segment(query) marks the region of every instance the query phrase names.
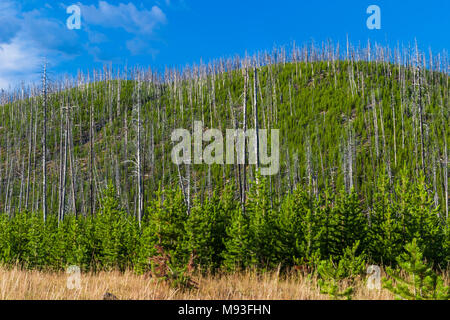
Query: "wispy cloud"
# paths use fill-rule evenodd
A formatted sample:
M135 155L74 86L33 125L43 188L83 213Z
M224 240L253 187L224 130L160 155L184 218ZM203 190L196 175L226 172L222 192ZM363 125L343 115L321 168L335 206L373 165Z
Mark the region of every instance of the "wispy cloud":
M5 43L0 46L0 89L8 89L9 87L13 87L17 85L21 82L30 82L35 81L38 77L37 71L42 61L40 57L40 51L35 48L30 48L27 43L19 40L15 40L11 43Z
M98 6L92 5L89 6L81 5L83 20L90 25L97 25L110 28L121 28L130 33L145 35L151 35L156 27L162 24L166 23L166 17L163 11L158 6L154 6L149 10L144 9L140 10L132 3L125 4L121 3L117 5L112 5L105 1L99 1Z
M20 28L20 20L17 16L17 11L16 7L13 2L9 1L2 1L0 4L0 21L2 22L0 25L0 43L9 43L16 35Z
M0 39L0 88L14 87L21 81L29 82L37 80L45 57L54 64L58 64L80 54L80 50L78 43L77 36L70 32L65 27L64 22L45 16L45 12L40 10L22 11L21 5L17 1L3 0L0 6Z
M132 55L144 54L149 54L153 56L158 52L152 47L150 42L154 35L155 30L162 25L167 23L167 19L165 13L158 6L154 5L149 9L143 8L139 9L132 3L120 3L116 5L103 1L99 1L97 5L80 5L82 13L83 20L89 27L88 31L90 39L97 39L91 30L92 26L97 26L108 29L122 29L128 33L130 37L125 44L126 47ZM104 60L103 55L95 57L98 60ZM102 41L106 41L105 37L101 37ZM91 50L91 52L98 52L98 50Z
M121 61L128 55L148 54L154 57L159 50L153 48L156 29L168 22L166 16L162 9L156 5L148 7L137 7L132 2L126 3L109 2L102 0L95 5L85 5L78 3L81 9L82 19L82 30L76 31L67 29L65 8L73 3L55 5L47 4L42 1L37 2L32 0L25 7L20 0L0 0L0 89L18 85L22 81L32 81L39 80L39 74L45 58L54 66L60 66L79 57L83 57L90 61L100 62ZM116 31L122 30L124 34L120 37L115 36ZM112 50L111 47L119 48L123 51Z

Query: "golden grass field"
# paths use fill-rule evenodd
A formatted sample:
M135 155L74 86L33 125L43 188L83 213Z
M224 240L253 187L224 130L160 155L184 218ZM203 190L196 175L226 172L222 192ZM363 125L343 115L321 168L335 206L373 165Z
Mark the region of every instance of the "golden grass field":
M295 273L282 276L275 271L259 275L252 271L230 274L203 276L193 276L194 280L199 284L198 289L185 290L173 289L166 283L142 276L137 275L131 271L122 273L117 271L81 274L81 289L68 289L67 284L68 274L63 272L59 273L32 271L23 271L18 268L8 269L0 268L0 300L100 300L107 291L113 294L119 299L124 300L214 300L218 299L225 300L315 300L328 299L327 295L320 294L315 279L309 280L305 277ZM352 299L377 300L395 299L393 295L384 289L378 290L368 290L363 278L355 287L355 293ZM449 281L447 274L444 279L448 285Z

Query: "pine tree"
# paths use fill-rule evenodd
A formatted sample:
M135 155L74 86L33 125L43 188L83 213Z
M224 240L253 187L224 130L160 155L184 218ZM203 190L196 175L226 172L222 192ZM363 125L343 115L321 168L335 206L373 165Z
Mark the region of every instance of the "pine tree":
M272 209L271 203L272 195L269 189L267 178L264 178L257 172L255 181L252 181L249 192L246 208L246 215L248 215L249 221L250 243L253 254L259 267L273 267L277 262L276 260L275 243L278 232L276 228L274 211Z
M249 223L249 218L243 214L240 208L233 212L230 223L226 230L227 236L225 240L225 246L226 250L223 252L224 266L227 270L240 270L253 265L256 261L254 253L251 246L252 243Z
M409 237L408 242L415 238L417 239L418 245L424 248L424 257L431 261L438 263L441 263L445 257L442 253L443 231L443 227L439 218L439 208L435 206L433 198L427 190L423 175L421 175L416 183L409 186L409 191L404 194L400 195L400 198L406 197L407 209L409 217L406 230Z
M125 211L121 206L120 201L117 197L117 193L112 183L110 182L101 199L100 205L100 209L94 222L94 246L95 258L99 261L101 266L108 269L118 267L122 270L126 269L129 259L132 259L133 252L131 250L135 237L133 234L135 228L129 228L133 227L136 220L131 220L127 215Z
M373 260L378 263L388 264L393 263L402 250L402 233L401 222L397 215L398 212L392 204L390 199L391 195L388 188L388 182L386 174L382 174L379 178L378 183L377 190L374 196L373 208L370 215L370 224L368 232L369 236L369 252Z
M403 271L407 273L407 277L401 277L400 272L396 272L391 268L387 266L386 272L393 279L383 279L383 287L395 294L398 299L415 300L450 300L450 288L444 285L443 279L434 272L423 260L423 252L419 246L417 241L414 237L413 241L405 246L406 253L397 258L398 265Z
M214 269L220 267L222 260L221 254L225 249L223 241L226 235L225 227L226 227L227 216L230 212L225 211L223 202L214 191L212 198L208 199L202 204L198 197L194 199L193 206L185 226L186 232L186 236L184 242L187 252L195 254L197 264L206 269Z
M300 232L299 236L296 240L296 250L307 260L314 256L320 249L321 225L320 217L317 215L315 203L307 191L299 191L294 194L294 206L293 210L296 210L298 215L301 216L300 225Z
M353 286L356 278L365 272L365 256L356 254L360 243L359 239L353 246L345 248L342 258L338 262L334 262L330 256L329 260L324 260L319 263L317 269L319 277L318 283L320 287L320 292L323 294L327 294L333 299L347 298L345 299L350 300L354 291ZM341 289L344 282L349 286L345 289Z
M185 222L187 218L186 211L186 204L181 190L170 189L162 190L160 188L155 197L148 205L147 209L148 213L142 223L142 232L139 239L137 256L135 260L135 264L138 272L143 272L148 270L148 258L157 255L156 244L160 247L172 257L174 264L178 263L183 264L188 256L183 245L183 239L185 235Z
M336 198L336 204L332 211L333 218L335 227L331 236L334 238L335 244L332 254L339 256L343 256L345 248L353 246L357 241L361 242L365 242L366 240L367 220L362 211L358 196L353 189L349 194L342 192ZM358 246L360 250L366 247L363 245Z

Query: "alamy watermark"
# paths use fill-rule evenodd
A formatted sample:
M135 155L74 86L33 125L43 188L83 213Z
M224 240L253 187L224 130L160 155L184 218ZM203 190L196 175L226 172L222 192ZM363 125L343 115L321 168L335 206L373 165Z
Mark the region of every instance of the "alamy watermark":
M367 273L369 276L367 280L367 288L370 290L376 289L379 290L381 289L381 271L379 266L375 265L369 265L367 269Z
M279 157L279 129L270 129L270 156L268 148L268 136L269 130L265 129L259 129L258 132L254 129L250 129L245 131L241 129L226 129L226 135L225 142L221 131L217 129L209 129L203 132L203 123L200 121L195 121L193 131L193 153L192 150L192 136L189 130L183 129L177 129L172 132L171 139L172 142L178 142L172 150L171 157L174 164L220 164L247 164L258 165L262 176L273 175L278 173L280 168ZM210 142L203 150L203 142Z
M77 5L72 5L68 7L67 8L66 13L71 15L67 18L66 24L68 29L71 30L77 29L77 30L81 29L81 10L79 6Z
M81 270L79 266L74 265L67 267L66 274L70 275L68 276L66 285L69 290L80 290L81 288Z
M367 14L371 14L368 18L366 22L367 28L370 30L376 29L379 30L381 29L381 10L379 6L375 5L371 5L367 8L366 12Z

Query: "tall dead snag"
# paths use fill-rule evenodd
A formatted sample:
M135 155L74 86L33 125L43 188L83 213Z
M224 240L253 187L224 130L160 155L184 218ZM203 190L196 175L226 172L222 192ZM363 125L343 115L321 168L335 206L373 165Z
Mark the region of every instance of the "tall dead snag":
M94 212L94 198L93 181L94 159L93 143L94 135L94 128L93 105L94 101L93 86L95 84L90 84L88 79L88 85L90 86L91 90L91 95L90 110L89 112L90 114L89 142L89 159L90 157L89 164L90 162L89 171L89 178L90 192L89 190L90 195L89 199L90 211L90 215L93 216Z
M449 207L448 202L449 197L448 194L448 162L447 149L446 136L444 136L444 157L443 161L444 173L444 198L445 204L446 216L447 222L448 220L448 211Z
M60 223L62 219L62 209L64 200L63 197L63 176L64 165L63 160L64 156L63 147L63 135L64 137L63 128L64 108L62 99L61 98L60 105L60 147L59 145L60 153L59 175L59 191L58 196L59 194L58 205L58 223Z
M395 105L395 101L393 93L392 92L391 99L391 105L393 121L393 134L394 152L394 163L396 167L397 165L397 154L396 135L396 122Z
M349 126L348 135L347 151L348 171L349 191L352 192L350 191L354 188L353 177L353 149L354 145L353 138L353 133L351 125Z
M29 142L28 159L27 180L26 186L25 203L25 209L28 210L29 197L30 187L30 175L32 168L32 163L33 141L33 130L34 104L34 99L31 99L30 104L31 102L30 109L30 113L29 134Z
M377 110L375 96L374 92L372 92L372 100L373 118L374 131L375 139L376 156L377 162L379 158L379 142L378 129Z
M60 192L61 194L60 199L61 197L60 213L61 221L65 220L64 219L65 211L66 185L67 165L67 159L68 137L68 107L66 107L64 111L65 111L65 119L60 120L65 122L64 129L64 143L62 161L62 166L61 170L62 172L62 176L61 183L62 181Z
M233 158L233 162L237 165L234 167L234 171L236 186L238 190L239 196L240 201L242 201L242 188L241 167L241 162L240 164L241 159L239 147L237 147L237 158L235 163ZM233 126L237 133L238 127L238 120L233 108L233 103L230 89L228 89L228 93L231 119L232 117L233 121Z
M254 92L253 90L254 95L253 99L254 115L255 135L255 148L256 166L256 170L259 170L259 138L258 117L258 112L257 91L257 68L255 64L254 71L254 84L253 82L254 88Z
M43 108L44 106L43 115L43 156L42 154L43 160L43 197L42 201L43 213L43 219L45 223L47 214L47 195L46 191L47 183L46 179L47 175L46 163L47 143L46 135L47 133L47 65L48 64L44 63L44 67L42 80L43 86Z
M420 152L421 168L425 176L424 150L423 127L423 117L422 94L422 81L420 61L420 53L418 49L417 42L415 44L415 54L413 80L414 91L415 109L414 115L416 120L415 123L419 122L420 140ZM415 138L416 142L417 137L416 132L416 128L414 128ZM418 155L417 148L417 143L415 143L416 153Z
M138 218L139 226L141 226L142 212L142 207L143 199L142 194L143 190L142 185L142 179L141 156L141 109L140 92L142 83L141 78L139 72L138 74L137 97L137 146L136 157L137 177L138 199L137 214Z
M419 110L419 123L421 138L421 161L423 173L425 174L425 167L424 148L424 139L423 112L422 91L423 82L422 73L419 67L419 89L418 104Z
M213 116L217 117L216 108L215 84L216 84L215 70L213 66L211 68L212 75L211 78L211 88L209 96L210 102L210 128L214 128L213 121ZM207 182L208 188L208 192L210 198L212 195L212 181L211 164L208 164Z
M247 101L248 79L248 73L247 64L245 65L244 76L244 86L243 109L243 132L245 133L247 129ZM242 155L243 155L242 163L243 167L243 180L242 189L242 191L243 189L241 202L242 206L242 212L245 213L246 191L246 140L244 137L243 142L243 147L242 145L243 150ZM238 154L241 154L239 151Z
M123 187L124 187L123 193L125 197L124 197L126 207L128 212L130 212L129 201L128 202L129 197L129 193L128 172L128 130L128 108L126 104L124 104L122 112L123 112L124 125L124 141L123 148L124 156L123 154L124 161L123 165L124 169L124 183ZM127 77L127 71L125 68L125 74L124 72L125 80ZM121 105L117 107L120 109ZM163 155L164 157L164 153L163 151ZM126 84L126 82L123 83ZM120 79L119 82L121 81ZM120 98L120 93L119 96Z
M447 104L447 108L444 107L444 101L441 95L440 98L441 110L442 128L443 143L444 145L443 156L441 159L443 170L443 175L444 199L445 215L448 222L448 198L449 200L448 191L448 164L447 141L447 123L446 119L448 119L448 113L449 107ZM448 104L448 97L446 100ZM448 81L447 84L448 87Z
M393 180L392 182L391 166L391 162L388 148L387 147L384 122L383 106L381 102L379 110L380 114L379 118L380 120L381 132L383 144L383 157L386 167L387 173L389 177L390 184L392 185Z
M405 78L405 72L402 72L401 75L401 86L400 93L401 97L400 106L401 119L402 135L402 149L405 149L405 123L404 105L405 87L405 81L404 76Z
M72 120L72 116L68 117L68 135L70 157L69 155L70 168L71 186L72 209L73 215L74 213L77 218L78 215L76 203L76 192L75 188L76 184L76 179L77 173L76 168L74 168L75 164L74 153L73 130L72 132L73 125ZM69 107L68 112L72 110L73 107Z
M312 187L313 183L313 175L312 160L312 156L310 139L309 134L307 134L305 146L305 155L306 161L305 166L306 164L306 170L308 185L308 191L311 196ZM345 165L346 161L345 159L344 161L344 177L346 177L345 171L346 169ZM344 153L344 157L346 155L345 151Z
M39 201L37 200L39 196L40 195L36 194L35 189L37 186L36 180L37 156L37 142L38 118L39 118L35 108L34 126L33 139L33 161L32 165L33 173L33 180L31 194L32 199L31 200L31 209L37 212L38 210L38 205Z

